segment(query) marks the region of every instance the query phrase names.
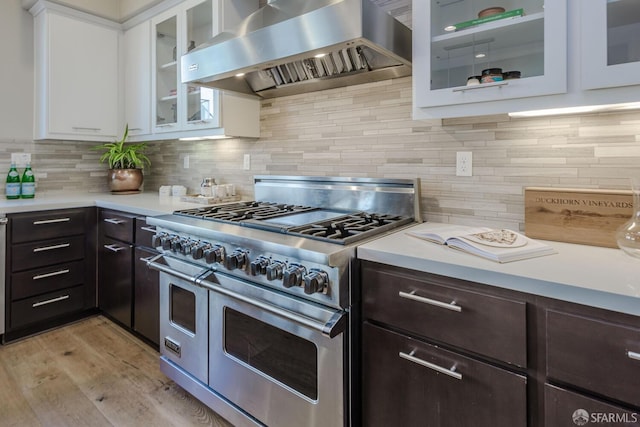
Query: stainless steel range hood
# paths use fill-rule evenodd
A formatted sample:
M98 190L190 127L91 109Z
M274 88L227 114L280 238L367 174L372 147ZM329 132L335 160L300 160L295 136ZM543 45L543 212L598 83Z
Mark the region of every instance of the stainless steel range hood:
M411 30L369 0L273 0L248 17L237 29L236 33L224 32L181 57L182 82L271 98L411 75Z

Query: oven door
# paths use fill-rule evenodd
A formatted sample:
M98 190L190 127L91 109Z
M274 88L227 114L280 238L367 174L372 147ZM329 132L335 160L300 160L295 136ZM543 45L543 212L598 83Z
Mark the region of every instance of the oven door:
M149 267L160 271L159 277L160 321L160 351L163 357L171 361L197 379L206 384L208 380L208 297L207 289L195 285L196 279L209 270L164 255L160 255L147 261ZM162 264L157 260L161 257L166 264Z
M347 312L329 309L217 273L200 282L210 289L210 345L209 386L266 425L284 427L345 426L345 392L347 384L345 368L346 333L345 328Z

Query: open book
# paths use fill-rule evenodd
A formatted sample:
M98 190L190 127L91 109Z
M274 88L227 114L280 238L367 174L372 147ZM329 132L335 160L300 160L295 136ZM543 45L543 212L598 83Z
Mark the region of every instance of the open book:
M509 230L502 230L483 227L474 227L444 224L438 224L426 223L419 230L407 231L408 235L463 251L498 262L503 263L552 254L556 253L555 249L543 243L529 238L519 233Z

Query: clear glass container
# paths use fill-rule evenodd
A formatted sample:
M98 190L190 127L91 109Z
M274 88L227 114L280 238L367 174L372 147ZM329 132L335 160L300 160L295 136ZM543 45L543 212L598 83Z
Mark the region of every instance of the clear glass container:
M631 179L633 202L633 212L631 217L628 222L623 225L616 233L616 240L619 247L621 249L628 254L635 257L640 258L640 177Z

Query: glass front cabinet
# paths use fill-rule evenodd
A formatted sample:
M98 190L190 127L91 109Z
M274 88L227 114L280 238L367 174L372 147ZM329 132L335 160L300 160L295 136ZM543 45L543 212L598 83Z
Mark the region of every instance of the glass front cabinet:
M188 0L152 19L152 125L154 133L181 132L175 136L196 136L203 133L198 131L216 129L234 136L258 136L259 128L259 101L221 92L217 90L181 83L180 66L180 57L206 42L219 32L238 23L241 18L257 8L252 1L243 0L242 7L235 7L238 3L219 0ZM237 124L243 120L245 125L242 129ZM225 116L221 113L224 107Z
M567 89L567 0L517 0L439 0L423 1L413 0L413 22L427 22L429 25L414 25L413 63L414 107L421 108L467 105L467 111L474 107L478 109L476 114L483 115L483 103L545 95L564 93Z
M580 4L582 56L581 79L583 89L595 89L634 85L640 84L640 0L598 0L588 2L588 5Z
M155 76L154 93L155 103L155 113L153 120L156 132L188 131L202 127L211 128L220 126L219 102L218 91L180 83L180 56L199 45L209 40L213 35L214 12L211 0L188 1L182 6L154 19L153 34L154 46L152 50Z

